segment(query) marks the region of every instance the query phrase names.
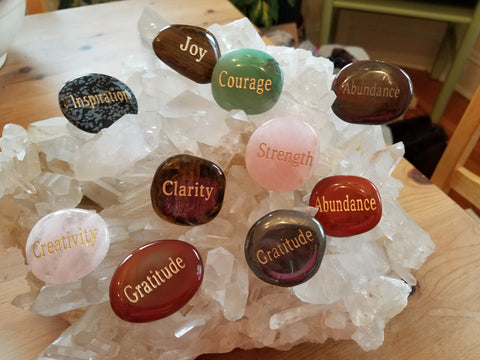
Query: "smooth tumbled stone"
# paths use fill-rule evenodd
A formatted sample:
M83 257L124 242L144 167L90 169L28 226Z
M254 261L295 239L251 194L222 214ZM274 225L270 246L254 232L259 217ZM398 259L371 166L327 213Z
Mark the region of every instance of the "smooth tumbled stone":
M313 173L317 160L319 143L317 133L308 123L296 118L285 117L270 120L261 125L252 135L248 142L245 155L246 167L250 176L255 182L269 190L280 192L294 191L306 183Z
M354 62L344 67L337 75L331 86L337 97L332 106L333 112L341 119L351 123L381 125L396 119L407 110L413 95L412 83L407 74L398 67L384 62L366 60Z
M65 284L83 278L96 268L103 260L107 253L110 243L108 230L103 218L94 212L81 209L64 209L49 214L38 221L32 229L28 237L25 250L27 261L33 274L39 279L52 284Z
M164 161L158 168L154 176L151 187L151 199L154 210L163 219L179 225L197 225L209 222L218 214L222 207L226 183L224 174L218 165L205 159L189 155L176 155Z
M138 114L138 106L137 101L133 93L126 84L117 79L107 75L91 73L71 80L64 84L59 93L58 99L61 110L65 117L75 126L84 131L91 133L97 133L101 130L110 126L116 121L126 114Z
M279 286L295 286L311 278L317 271L322 260L326 245L324 232L319 222L313 217L303 212L292 210L276 210L259 219L250 229L247 235L244 249L247 263L255 275L267 283Z
M185 25L172 25L162 29L152 43L155 54L166 64L181 74L198 83L209 83L211 79L213 69L217 61L220 57L220 51L218 43L213 34L207 30L200 27Z
M145 245L135 250L123 260L116 270L112 278L109 289L110 303L113 310L121 319L131 322L147 322L157 320L172 314L181 308L194 296L201 284L204 272L202 259L196 248L185 242L177 240L160 240Z
M242 109L248 114L257 114L265 112L274 106L280 97L283 85L283 73L279 64L273 57L266 53L259 50L251 49L237 49L229 52L223 55L218 61L213 71L211 85L213 96L218 105L227 110L238 109Z
M341 175L343 176L333 176L325 178L318 182L312 191L309 203L309 205L318 208L315 218L321 223L327 235L338 237L344 237L356 235L370 230L376 226L380 220L382 215L382 205L380 195L376 186L369 180L362 177Z

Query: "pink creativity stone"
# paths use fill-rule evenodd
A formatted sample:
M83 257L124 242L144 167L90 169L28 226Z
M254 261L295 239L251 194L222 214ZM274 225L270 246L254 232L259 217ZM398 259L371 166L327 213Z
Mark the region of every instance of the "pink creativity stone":
M283 117L270 120L260 126L252 135L247 145L245 156L246 167L250 176L255 182L269 190L280 192L286 192L296 190L306 183L311 176L316 165L319 147L317 134L311 126L302 120L289 117Z
M38 221L29 234L25 248L27 261L33 274L39 279L52 284L65 284L83 278L96 268L103 260L108 250L110 242L107 227L103 219L94 212L81 209L64 209L49 214Z

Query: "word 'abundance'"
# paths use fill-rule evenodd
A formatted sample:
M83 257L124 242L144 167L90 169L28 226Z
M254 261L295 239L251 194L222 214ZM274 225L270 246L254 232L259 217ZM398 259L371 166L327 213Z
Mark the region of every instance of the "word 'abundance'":
M400 94L400 88L393 86L377 86L376 81L373 86L365 85L359 85L352 81L351 86L347 81L344 85L342 89L343 94L365 96L383 97L392 98L398 98Z
M377 211L377 203L376 199L372 197L364 198L350 199L349 195L345 195L345 196L342 200L336 199L326 199L324 195L320 198L316 197L315 207L319 208L319 212L346 212Z

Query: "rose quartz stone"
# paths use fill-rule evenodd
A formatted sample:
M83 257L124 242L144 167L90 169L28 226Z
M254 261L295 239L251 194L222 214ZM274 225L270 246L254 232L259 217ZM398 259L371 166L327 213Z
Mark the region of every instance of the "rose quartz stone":
M252 135L247 145L245 156L246 167L250 176L255 182L269 190L280 192L286 192L296 190L306 183L311 176L316 165L318 154L318 136L312 127L301 119L289 117L283 117L270 120L260 126Z
M94 212L81 209L64 209L49 214L38 221L30 232L25 248L27 261L33 274L39 279L52 284L65 284L83 278L97 267L103 260L108 250L110 241L107 227L102 217Z

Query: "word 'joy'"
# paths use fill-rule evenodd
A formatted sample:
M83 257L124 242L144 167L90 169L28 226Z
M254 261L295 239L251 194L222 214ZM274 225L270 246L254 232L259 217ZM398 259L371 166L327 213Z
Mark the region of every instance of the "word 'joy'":
M190 41L193 39L189 36L187 36L185 45L181 43L179 47L181 51L187 52L191 55L195 57L196 57L198 53L199 57L195 59L196 62L200 62L206 54L207 50L202 48L195 44L190 44Z

